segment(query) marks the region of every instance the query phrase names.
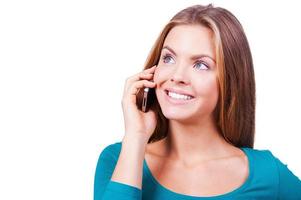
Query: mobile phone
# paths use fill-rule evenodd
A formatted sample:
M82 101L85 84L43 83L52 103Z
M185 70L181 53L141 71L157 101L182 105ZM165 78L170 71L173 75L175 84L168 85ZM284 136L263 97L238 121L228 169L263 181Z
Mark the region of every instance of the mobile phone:
M154 88L151 88L145 87L143 91L143 95L141 109L143 112L147 112L152 104L153 104L155 97L155 93Z

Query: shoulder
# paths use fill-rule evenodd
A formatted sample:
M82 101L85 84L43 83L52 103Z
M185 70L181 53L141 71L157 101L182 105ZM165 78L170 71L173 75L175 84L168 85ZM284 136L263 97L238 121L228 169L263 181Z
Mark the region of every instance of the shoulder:
M251 185L252 189L256 190L256 191L269 189L267 190L273 191L274 194L278 189L278 184L279 180L278 175L278 170L275 162L274 157L270 150L264 149L243 148L242 150L245 152L248 158L249 162L249 178Z
M258 172L260 172L270 174L279 174L279 165L283 165L283 164L270 150L266 149L259 149L247 148L243 148L249 159L251 167L253 167Z
M247 156L249 161L250 179L252 180L253 184L258 185L256 186L261 187L274 188L271 190L277 190L278 184L278 174L279 174L274 155L272 154L270 150L266 149L243 148L242 150L246 153Z
M256 149L245 147L243 149L249 158L250 159L258 164L262 163L267 164L267 163L274 164L275 164L275 160L276 158L270 150L266 149Z
M120 142L115 142L117 143L113 143L108 145L103 148L100 154L99 159L112 159L116 161L117 161L121 150L122 143Z
M283 163L273 152L267 149L257 149L247 148L243 148L247 154L248 157L253 161L255 165L268 165L268 163L270 167L273 167L280 173L283 168L283 167L287 167L287 164Z
M100 174L108 172L108 174L111 174L115 167L117 163L121 148L121 142L115 142L117 143L110 144L106 146L102 149L100 154L98 158L96 169L96 176L98 176Z
M301 182L299 178L289 169L287 164L282 161L271 151L267 149L262 150L249 148L243 148L247 155L250 161L250 166L252 173L252 177L254 182L262 184L262 186L266 186L274 188L274 191L277 191L278 197L288 197L292 195L292 194L301 197Z

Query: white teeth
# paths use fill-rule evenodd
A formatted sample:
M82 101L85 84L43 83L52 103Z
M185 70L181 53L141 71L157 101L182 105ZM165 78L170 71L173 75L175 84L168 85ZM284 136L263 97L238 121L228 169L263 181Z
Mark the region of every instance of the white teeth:
M168 96L169 96L175 99L188 100L189 100L193 97L190 96L179 94L172 92L168 91Z

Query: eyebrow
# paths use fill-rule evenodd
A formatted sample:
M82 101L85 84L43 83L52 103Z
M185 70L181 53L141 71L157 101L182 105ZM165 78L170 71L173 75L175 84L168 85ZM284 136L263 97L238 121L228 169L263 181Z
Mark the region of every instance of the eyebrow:
M190 58L193 60L199 59L200 58L207 57L211 59L212 61L216 62L215 59L214 59L210 56L206 54L202 54L198 55L194 55ZM162 50L165 49L167 49L168 50L176 56L177 56L177 55L173 49L167 45L163 47Z

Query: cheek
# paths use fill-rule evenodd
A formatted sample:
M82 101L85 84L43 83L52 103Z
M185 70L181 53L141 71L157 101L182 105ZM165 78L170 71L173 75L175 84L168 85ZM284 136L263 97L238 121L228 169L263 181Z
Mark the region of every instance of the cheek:
M210 100L212 100L216 101L218 97L218 82L215 76L211 76L213 77L207 77L203 79L199 79L198 83L196 83L196 85L200 86L196 88L198 94L201 96L210 98Z
M153 80L154 80L155 83L159 84L163 81L165 76L164 77L164 73L163 73L161 68L158 66L155 71Z

